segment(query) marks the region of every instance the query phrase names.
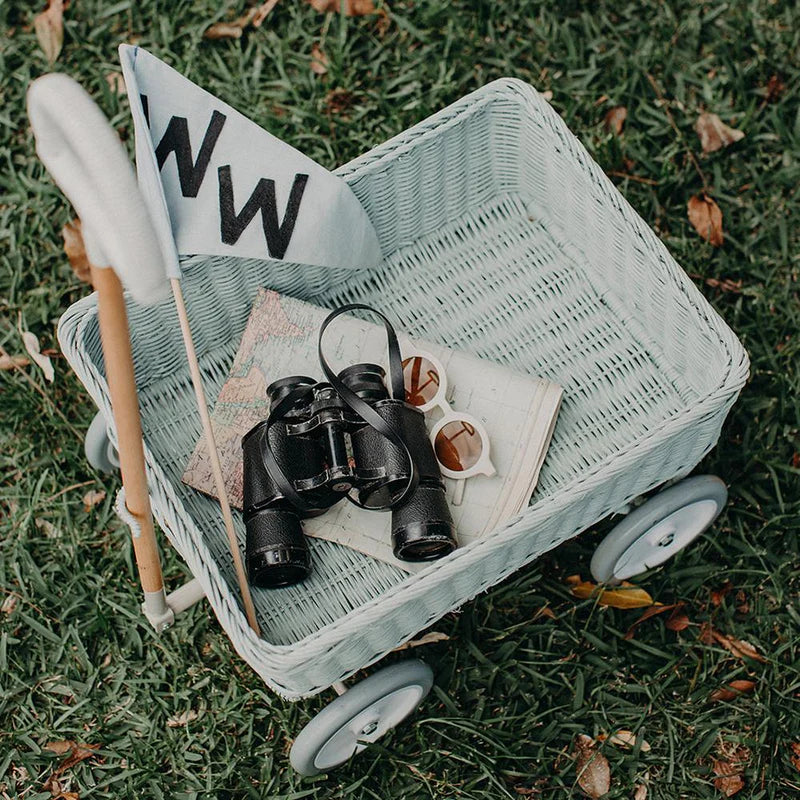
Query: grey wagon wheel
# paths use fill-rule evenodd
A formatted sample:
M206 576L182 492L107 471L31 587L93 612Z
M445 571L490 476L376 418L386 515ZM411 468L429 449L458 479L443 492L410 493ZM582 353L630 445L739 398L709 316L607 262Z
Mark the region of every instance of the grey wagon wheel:
M684 548L712 524L727 501L727 489L723 481L716 476L704 475L686 479L658 493L633 511L606 536L597 548L592 559L590 569L595 581L611 583L627 579L663 563Z
M108 436L105 419L102 413L98 412L93 419L86 433L84 441L84 447L86 458L92 467L105 473L111 473L119 468L119 459L117 451Z
M416 709L430 690L433 683L433 672L424 662L417 660L406 660L382 669L349 688L346 692L335 699L307 723L297 736L290 752L290 761L296 771L305 776L320 774L342 764L393 728Z

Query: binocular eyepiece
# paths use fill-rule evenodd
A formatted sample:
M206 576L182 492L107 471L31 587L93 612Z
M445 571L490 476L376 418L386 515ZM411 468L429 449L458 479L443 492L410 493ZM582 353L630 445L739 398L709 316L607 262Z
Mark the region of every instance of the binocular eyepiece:
M446 499L439 465L429 439L423 413L401 399L391 397L385 382L385 371L379 365L366 363L350 366L337 374L341 389L305 376L284 377L267 387L271 415L243 436L244 480L244 516L246 528L246 560L250 583L263 588L287 586L306 578L311 568L309 548L302 531L301 519L321 514L346 497L363 508L392 511L391 532L394 556L405 561L429 561L449 554L456 547L455 528ZM358 398L346 397L348 391Z

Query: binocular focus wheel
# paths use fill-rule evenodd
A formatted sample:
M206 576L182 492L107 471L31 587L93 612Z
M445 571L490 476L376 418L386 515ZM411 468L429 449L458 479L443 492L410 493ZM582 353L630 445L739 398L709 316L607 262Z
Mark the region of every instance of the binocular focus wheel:
M290 752L290 761L294 769L302 775L310 776L326 772L344 763L398 724L418 707L433 686L433 672L424 662L417 660L406 660L382 669L356 684L334 700L307 723L297 736Z
M84 441L84 449L87 460L92 467L99 471L106 473L111 473L119 469L119 459L118 454L108 435L105 418L102 413L98 411L87 430Z
M660 565L686 547L713 523L727 501L727 488L720 478L709 474L685 479L653 496L623 519L603 540L597 548L592 559L590 569L595 580L602 583L617 583Z

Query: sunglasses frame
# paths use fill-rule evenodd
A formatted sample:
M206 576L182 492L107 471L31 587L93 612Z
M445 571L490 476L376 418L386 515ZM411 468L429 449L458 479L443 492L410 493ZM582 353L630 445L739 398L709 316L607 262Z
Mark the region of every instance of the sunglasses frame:
M483 449L476 463L463 471L454 471L448 468L437 458L442 474L446 477L457 480L465 480L480 474L491 477L496 474L496 469L490 458L490 439L483 423L472 415L454 410L447 400L447 374L440 360L428 352L424 351L409 343L405 343L407 347L401 348L405 374L405 364L409 359L420 358L429 361L438 374L439 382L437 392L431 400L415 407L426 413L434 409L439 409L443 415L434 425L430 432L430 439L435 451L436 445L436 438L445 426L453 422L463 422L473 427L483 443Z

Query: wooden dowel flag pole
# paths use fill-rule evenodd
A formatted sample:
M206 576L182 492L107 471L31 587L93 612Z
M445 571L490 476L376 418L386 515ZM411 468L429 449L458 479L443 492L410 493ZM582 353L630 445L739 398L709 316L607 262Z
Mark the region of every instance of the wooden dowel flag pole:
M180 281L171 277L170 282L179 320L198 408L217 492L227 535L229 547L240 588L248 622L255 633L260 636L256 614L235 530L230 504L228 498L218 450L208 409L200 370Z

